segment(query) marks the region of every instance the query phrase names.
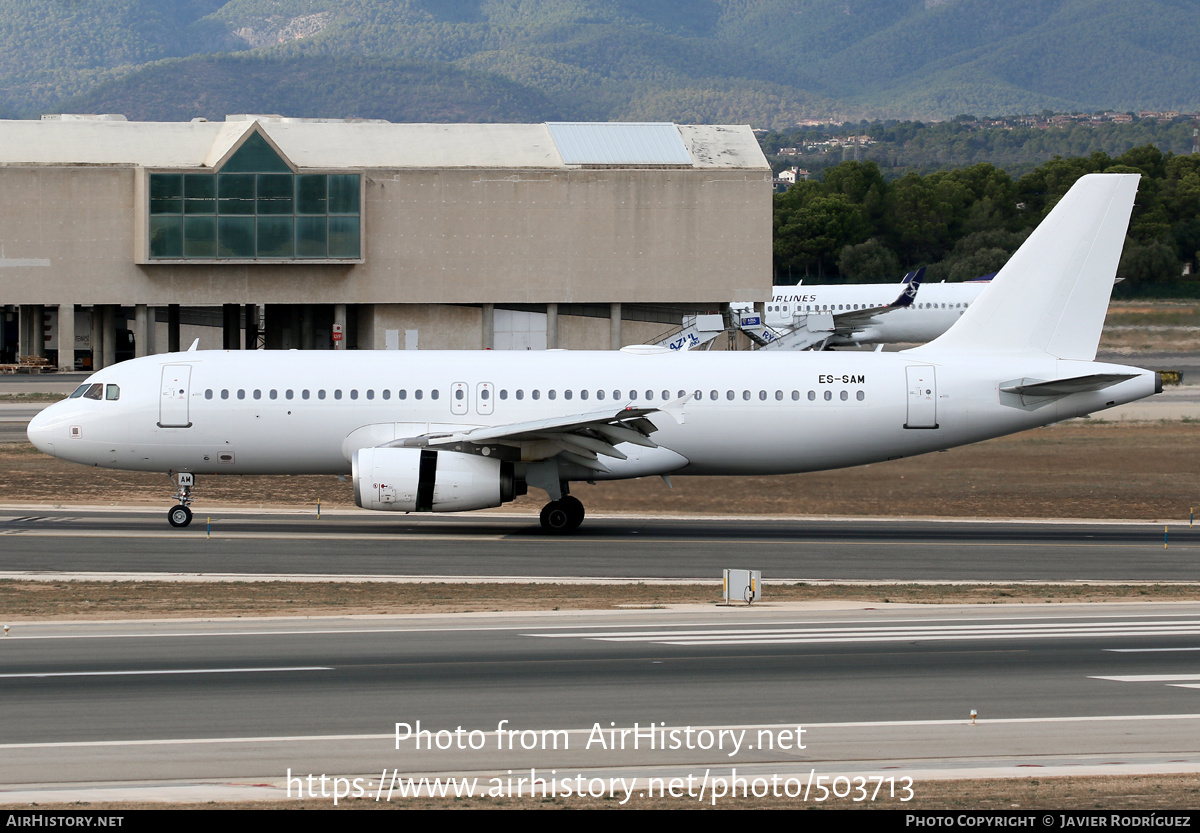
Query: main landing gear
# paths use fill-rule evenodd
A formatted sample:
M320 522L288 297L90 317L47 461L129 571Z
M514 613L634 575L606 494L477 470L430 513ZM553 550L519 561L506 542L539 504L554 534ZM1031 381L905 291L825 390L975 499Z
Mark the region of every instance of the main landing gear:
M193 499L191 493L194 483L194 474L182 472L173 477L173 481L179 489L173 497L180 502L168 511L167 520L172 527L181 528L188 526L191 522L193 516L189 506Z
M559 500L552 501L543 508L540 515L541 527L548 532L555 533L569 533L575 531L581 524L585 515L584 506L578 499L568 494L564 494Z

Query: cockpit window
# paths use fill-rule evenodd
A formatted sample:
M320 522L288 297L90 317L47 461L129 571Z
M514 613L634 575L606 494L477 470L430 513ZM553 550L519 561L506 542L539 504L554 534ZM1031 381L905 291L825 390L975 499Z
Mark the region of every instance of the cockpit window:
M103 397L103 393L104 385L99 383L90 385L83 395L86 398L96 400L101 400Z
M111 401L119 400L120 394L119 386L115 384L108 384L106 387L105 399Z
M74 391L70 394L69 398L73 398L71 399L82 397L86 391L89 387L89 384L86 383L81 385Z

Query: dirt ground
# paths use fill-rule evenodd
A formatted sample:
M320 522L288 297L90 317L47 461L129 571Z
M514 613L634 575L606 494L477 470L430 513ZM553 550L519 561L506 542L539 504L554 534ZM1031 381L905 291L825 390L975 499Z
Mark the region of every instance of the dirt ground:
M1112 423L1089 420L1061 424L939 453L842 470L776 477L674 478L670 489L660 477L573 487L591 513L618 513L805 516L1044 518L1095 518L1176 521L1187 518L1191 506L1200 504L1200 422ZM126 472L83 467L45 456L26 444L0 444L0 503L63 505L126 504L169 505L173 487L165 474ZM227 504L314 508L319 498L324 507L353 506L351 483L331 476L197 477L195 511ZM545 498L538 491L500 509L535 517Z

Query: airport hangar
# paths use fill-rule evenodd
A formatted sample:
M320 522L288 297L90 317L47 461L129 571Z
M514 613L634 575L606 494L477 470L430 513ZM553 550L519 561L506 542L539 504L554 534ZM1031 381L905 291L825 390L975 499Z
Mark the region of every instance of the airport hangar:
M717 310L731 301L766 301L771 292L772 172L748 126L693 126L664 123L417 124L244 115L217 122L129 122L122 116L51 115L36 121L0 121L0 300L4 305L3 362L36 356L62 368L99 368L125 357L178 350L200 336L202 348L335 349L607 349L655 340L691 311ZM61 355L59 333L75 333L73 361Z

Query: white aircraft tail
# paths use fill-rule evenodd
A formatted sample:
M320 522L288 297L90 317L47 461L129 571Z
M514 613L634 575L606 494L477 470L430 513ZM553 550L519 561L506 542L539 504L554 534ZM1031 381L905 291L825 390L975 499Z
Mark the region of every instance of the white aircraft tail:
M973 304L946 333L916 351L1043 353L1062 359L1094 361L1140 177L1135 174L1090 174L1079 179L1001 270Z

